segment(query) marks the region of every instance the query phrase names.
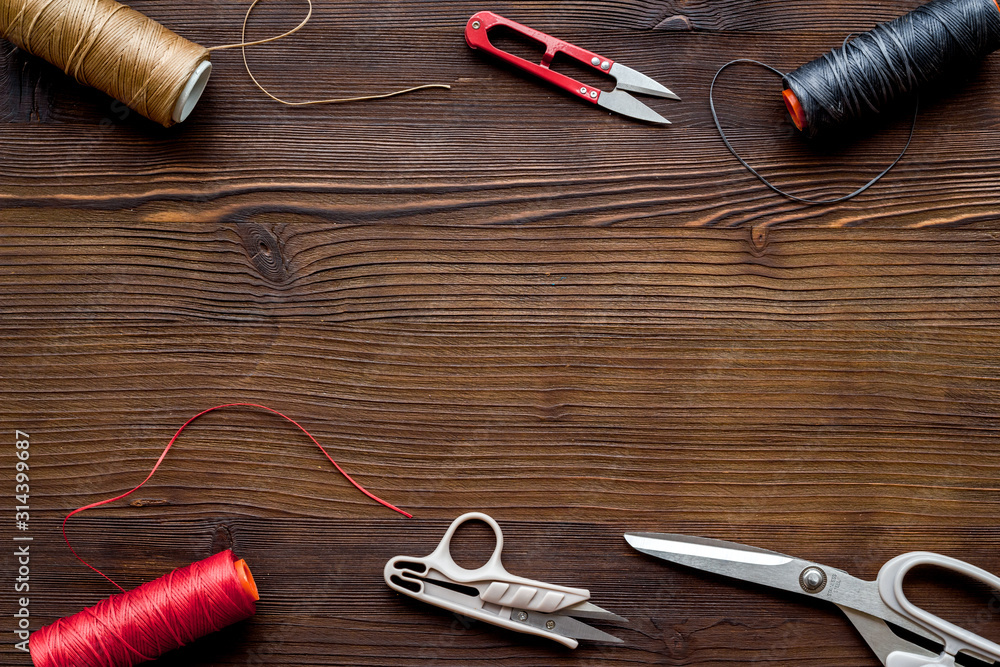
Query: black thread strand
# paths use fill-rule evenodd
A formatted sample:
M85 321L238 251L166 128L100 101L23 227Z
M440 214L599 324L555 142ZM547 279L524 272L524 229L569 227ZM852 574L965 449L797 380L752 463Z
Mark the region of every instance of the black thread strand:
M755 64L783 77L784 73L770 65L751 59L737 59L724 64L717 72L711 83L709 99L711 113L715 124L726 147L743 166L769 188L779 194L791 200L801 203L813 205L833 204L849 200L859 195L869 189L890 171L903 158L913 139L918 111L918 105L915 105L913 123L907 140L902 150L891 164L861 187L846 195L832 199L818 200L801 197L787 192L774 185L741 157L727 137L721 125L714 103L714 89L717 81L722 72L733 65L741 63Z

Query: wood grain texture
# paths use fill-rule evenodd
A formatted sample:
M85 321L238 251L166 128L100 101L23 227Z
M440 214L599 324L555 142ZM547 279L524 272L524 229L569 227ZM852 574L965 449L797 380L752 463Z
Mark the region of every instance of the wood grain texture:
M292 39L250 50L251 64L263 83L294 99L381 92L428 81L453 84L452 91L430 91L374 103L289 109L268 101L249 81L237 51L217 52L212 82L194 117L181 127L164 131L97 92L81 87L50 66L4 45L0 56L0 222L59 221L158 223L193 220L266 222L286 218L351 224L362 222L655 227L736 227L758 225L902 227L990 225L998 206L996 146L1000 124L1000 73L994 56L951 94L925 105L909 155L881 185L854 202L817 209L792 203L767 190L737 163L720 142L707 105L707 87L719 65L736 57L758 58L788 71L839 44L845 35L912 10L913 2L687 2L503 2L492 9L619 60L664 82L684 100L650 102L675 123L667 128L646 126L578 103L468 50L461 36L466 19L481 5L451 1L399 2L320 2L313 23ZM822 150L797 139L781 103L777 78L744 66L725 74L718 92L722 120L740 151L780 186L814 198L848 193L890 163L906 140L906 119L869 138ZM241 2L183 3L145 0L135 6L188 38L210 46L234 42L246 4ZM268 2L253 16L251 36L272 35L294 25L305 7Z
M625 530L673 531L731 539L810 558L872 579L885 559L909 550L933 549L999 572L1000 448L1000 230L996 224L1000 70L993 56L963 86L923 108L909 155L883 183L853 202L817 209L787 202L763 188L726 153L708 113L707 86L718 66L734 57L755 57L788 70L916 3L746 1L501 2L488 8L626 63L668 84L684 101L650 103L675 123L655 129L594 110L468 51L461 30L479 3L318 2L315 22L293 39L248 52L264 84L299 98L370 93L433 81L455 86L371 104L287 109L270 103L251 86L237 52L218 52L210 88L191 121L169 131L122 111L112 101L0 41L0 477L7 491L0 538L10 545L15 428L32 434L32 628L72 613L113 592L71 558L58 527L67 511L134 487L184 419L213 404L234 401L262 402L299 419L361 484L417 516L406 521L357 494L294 428L263 412L235 408L199 419L136 499L74 518L69 534L85 556L130 587L230 546L250 561L264 596L257 617L156 662L160 665L664 665L875 666L878 662L837 609L673 567L633 553L620 538ZM466 621L393 594L380 577L389 556L428 553L455 515L474 509L490 512L506 530L505 564L516 574L590 589L597 603L631 620L601 627L625 639L623 646L585 645L574 651ZM815 197L845 193L890 162L910 129L904 118L871 137L821 150L795 138L770 75L736 68L719 82L719 112L737 147L781 185ZM133 6L203 45L234 42L246 3L139 1ZM914 582L932 609L994 639L1000 636L996 599L984 591L947 596L940 581ZM294 26L304 6L265 3L251 22L254 37ZM4 547L0 562L0 631L11 638L13 552ZM463 536L461 560L486 559L481 532ZM0 665L30 664L7 640L0 644Z
M257 617L159 661L159 665L733 665L877 665L877 661L839 612L818 603L675 568L631 552L620 533L644 529L706 535L763 546L874 577L884 560L909 550L937 550L1000 572L1000 487L999 241L988 225L921 229L756 226L751 228L597 227L560 217L545 225L480 225L470 220L360 224L300 222L6 224L0 230L0 475L13 508L13 429L31 433L32 628L75 612L113 592L72 558L58 534L61 517L76 507L121 493L140 481L180 423L205 407L234 400L268 404L300 420L361 484L417 516L401 518L357 494L293 427L262 411L234 409L205 416L183 434L161 470L134 498L72 519L69 534L83 554L130 587L229 546L249 560L264 594ZM585 645L574 651L465 621L398 596L382 583L381 568L390 556L428 554L454 516L473 509L490 512L506 529L505 564L516 574L591 589L595 602L631 620L603 628L625 639L623 646ZM1000 634L992 594L945 595L933 581L916 583L934 609L990 637ZM460 541L463 563L486 558L481 532L470 531ZM2 585L2 629L9 632L14 601L10 583ZM30 664L8 641L0 644L0 664ZM353 204L357 216L385 203L374 197ZM15 560L5 547L0 568L9 583ZM11 544L10 508L0 536Z

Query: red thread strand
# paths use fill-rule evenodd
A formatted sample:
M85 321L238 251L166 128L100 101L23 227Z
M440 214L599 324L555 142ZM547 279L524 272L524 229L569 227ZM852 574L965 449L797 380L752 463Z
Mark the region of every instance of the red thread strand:
M320 450L333 465L343 476L349 482L366 496L382 505L407 517L412 518L411 514L374 495L363 487L344 471L323 447L306 429L293 419L282 413L266 406L252 403L231 403L216 406L205 410L188 419L176 432L166 446L148 475L142 482L130 490L118 496L97 502L78 508L67 515L62 523L62 531L64 539L71 552L79 561L118 588L122 593L126 593L125 589L105 574L87 562L73 549L66 532L66 523L73 516L84 511L123 499L138 490L150 479L160 466L169 451L185 428L200 417L216 410L233 407L250 407L259 408L279 416L298 427Z
M35 631L30 638L30 654L35 667L128 667L151 660L229 625L247 619L255 613L255 602L237 578L233 553L228 550L207 559L179 569L124 594L116 594L92 607Z

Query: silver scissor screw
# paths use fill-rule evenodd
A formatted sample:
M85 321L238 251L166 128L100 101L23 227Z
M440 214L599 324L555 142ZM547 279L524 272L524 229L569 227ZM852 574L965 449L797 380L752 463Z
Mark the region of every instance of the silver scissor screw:
M586 94L588 91L586 87L581 87L580 91L582 94Z
M591 91L590 96L595 99L598 97L598 92L596 91Z
M595 56L592 60L592 64L595 66L596 66L600 65L601 61L600 58L596 57Z
M479 21L475 21L472 25L473 29L474 29L478 30L481 26L480 22Z
M549 619L546 623L546 627L549 631L554 629L556 625L555 621Z
M611 66L609 62L608 61L604 61L601 65L602 70L606 70L605 71L609 70ZM597 65L596 61L594 64Z
M528 617L528 614L524 611L519 611L516 615L517 620L522 622L527 621Z
M812 594L820 593L825 587L827 583L827 575L823 570L817 567L809 567L802 571L800 575L800 585L805 592Z

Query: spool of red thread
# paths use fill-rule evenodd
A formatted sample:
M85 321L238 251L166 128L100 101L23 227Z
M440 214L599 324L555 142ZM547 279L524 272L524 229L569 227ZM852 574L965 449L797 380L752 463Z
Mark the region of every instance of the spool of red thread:
M126 593L115 595L72 616L61 619L32 633L28 647L35 667L130 667L153 659L211 633L252 616L259 596L251 573L244 560L237 560L231 550L179 569Z

